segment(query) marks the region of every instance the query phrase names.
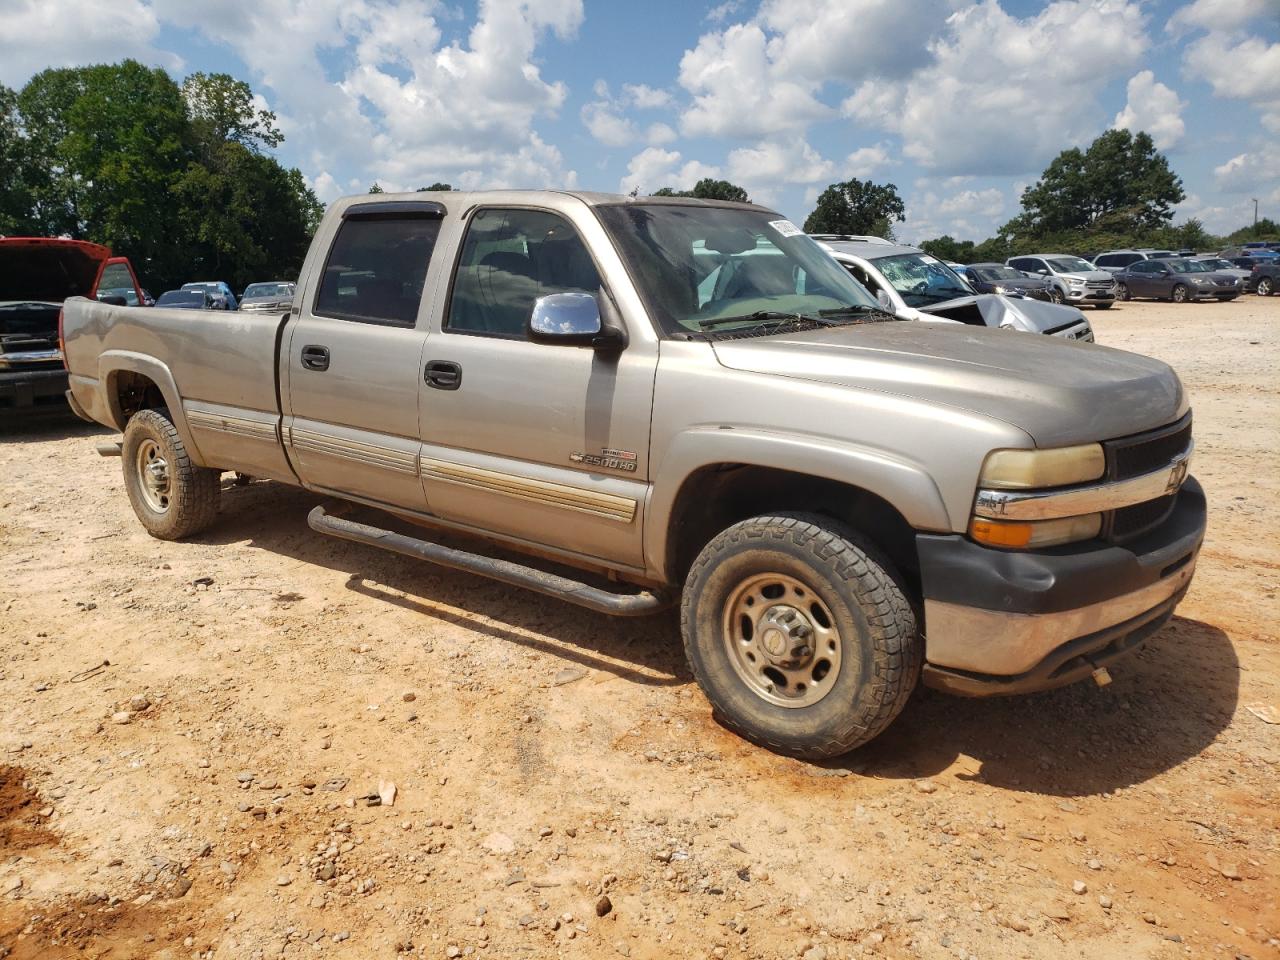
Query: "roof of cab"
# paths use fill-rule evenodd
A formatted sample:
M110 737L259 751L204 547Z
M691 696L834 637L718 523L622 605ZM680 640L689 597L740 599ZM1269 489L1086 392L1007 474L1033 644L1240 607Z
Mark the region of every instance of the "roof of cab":
M444 204L448 210L466 210L478 204L515 203L555 206L570 197L590 206L629 205L670 205L735 208L773 213L773 209L758 204L684 197L652 196L631 196L624 194L584 191L558 190L486 190L482 191L420 191L414 192L365 194L345 197L335 202L343 209L365 203L411 202L427 200Z

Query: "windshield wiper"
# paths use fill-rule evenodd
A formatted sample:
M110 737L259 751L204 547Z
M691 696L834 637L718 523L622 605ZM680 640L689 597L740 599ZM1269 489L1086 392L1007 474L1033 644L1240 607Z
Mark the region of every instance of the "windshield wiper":
M844 307L823 309L818 312L821 317L825 318L846 316L880 316L887 320L897 320L902 319L891 311L879 306L859 305L850 305Z
M821 318L794 312L774 311L758 311L748 314L725 317L703 319L698 321L699 328L705 330L726 324L757 321L792 322L803 322L807 320L812 322L823 323Z

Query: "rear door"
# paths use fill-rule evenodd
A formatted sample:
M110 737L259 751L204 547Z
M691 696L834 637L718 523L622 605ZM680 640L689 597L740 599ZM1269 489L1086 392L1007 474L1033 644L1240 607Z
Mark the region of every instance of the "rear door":
M284 434L297 472L306 487L346 494L379 503L421 511L427 506L418 473L419 424L418 399L425 332L417 326L421 302L437 272L430 270L445 208L437 202L390 201L353 205L344 212L324 263L312 265L284 346L282 398L285 405Z
M439 331L431 332L424 357L425 388L422 393L422 476L432 513L467 526L593 558L642 566L642 515L647 485L650 417L658 344L631 331L630 344L619 354L603 354L586 347L533 343L526 338L526 326L536 298L557 292L580 291L613 303L601 276L608 274L591 252L613 253L586 207L576 223L561 212L523 207L480 207L469 217ZM589 249L580 231L591 229L601 240Z

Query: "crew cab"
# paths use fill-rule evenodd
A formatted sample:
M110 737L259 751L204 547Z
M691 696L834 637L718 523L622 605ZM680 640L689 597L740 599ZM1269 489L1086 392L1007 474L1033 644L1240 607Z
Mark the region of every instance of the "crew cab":
M76 296L107 297L123 302L143 303L142 293L127 258L113 257L108 247L84 241L50 238L0 237L0 420L12 420L46 414L66 414L67 375L58 343L58 316L65 298Z
M123 432L99 451L122 456L125 489L141 525L163 540L196 536L215 522L224 470L277 481L324 496L308 517L317 532L496 579L605 613L638 616L679 604L683 642L694 674L721 721L751 741L809 759L844 753L882 732L920 681L968 696L1028 692L1091 677L1104 684L1109 668L1163 626L1190 584L1204 532L1205 495L1187 470L1192 448L1190 403L1175 373L1160 361L1096 345L957 324L904 321L885 309L813 240L773 210L751 204L552 191L368 195L333 203L315 236L289 309L275 314L183 312L69 300L64 317L71 400L83 416ZM439 542L439 529L467 534L467 548ZM494 544L530 559L490 556Z

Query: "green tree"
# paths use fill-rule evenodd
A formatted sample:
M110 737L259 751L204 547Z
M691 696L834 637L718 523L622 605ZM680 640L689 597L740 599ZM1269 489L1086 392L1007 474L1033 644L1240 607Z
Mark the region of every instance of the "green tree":
M1099 232L1129 232L1155 229L1170 223L1174 206L1185 198L1182 183L1146 132L1133 133L1127 130L1108 130L1093 141L1085 151L1073 147L1060 153L1021 198L1023 213L1005 226L1013 236L1043 235L1072 230L1091 230Z
M948 234L938 238L921 242L920 248L933 256L943 260L965 263L976 262L973 258L975 243L969 240L957 241Z
M882 185L853 178L848 181L829 185L819 197L814 210L805 221L804 230L808 233L824 233L870 235L893 239L892 223L905 221L905 205L894 184L890 183Z
M29 171L29 144L23 132L16 91L0 84L0 235L31 233L33 224L34 194L28 181Z
M428 186L419 188L417 192L450 192L455 189L448 183L436 182Z
M745 189L728 181L711 178L705 178L698 181L690 191L677 191L670 187L663 187L656 191L653 196L689 197L694 198L749 203L750 199Z
M186 77L181 88L196 139L206 143L236 142L252 150L278 147L284 140L276 124L275 113L256 107L252 90L248 83L236 79L225 73L209 74L198 72Z
M380 194L386 192L376 180L371 186L368 191L369 194Z

